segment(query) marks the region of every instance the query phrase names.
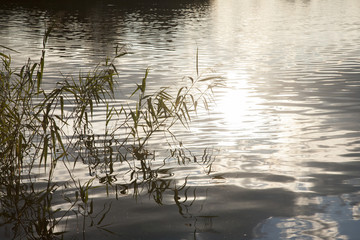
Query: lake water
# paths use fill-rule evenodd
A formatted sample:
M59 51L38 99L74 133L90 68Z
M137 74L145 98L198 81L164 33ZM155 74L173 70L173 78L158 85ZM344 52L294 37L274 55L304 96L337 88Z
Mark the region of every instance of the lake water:
M359 239L360 229L360 0L233 0L117 1L100 1L55 3L37 2L8 3L0 1L0 44L21 52L12 54L14 64L20 66L30 57L40 59L45 22L56 21L57 25L51 35L47 48L45 88L52 89L63 75L76 74L80 71L85 72L106 56L112 56L116 44L125 45L129 54L116 61L120 75L120 87L116 95L119 100L126 100L141 80L146 69L150 68L149 85L153 90L163 86L181 86L183 76L196 74L196 54L198 50L199 71L205 73L210 71L220 75L223 86L216 88L209 113L201 110L191 123L189 131L178 127L174 131L185 145L194 152L210 151L213 158L211 170L200 164L178 165L170 162L164 171L164 179L172 179L179 185L186 183L187 192L181 191L181 205L175 199L174 190L165 191L160 205L144 191L136 199L126 194L117 200L100 193L92 195L98 209L112 205L106 221L115 235L90 227L85 231L88 239L200 239ZM151 140L152 149L162 152L164 139L160 136ZM68 228L67 238L83 236L75 224ZM87 166L80 166L76 173L84 178L89 174ZM59 182L66 181L67 174L60 171L55 177ZM94 115L100 126L102 117L100 111ZM2 230L2 239L9 235L9 227Z

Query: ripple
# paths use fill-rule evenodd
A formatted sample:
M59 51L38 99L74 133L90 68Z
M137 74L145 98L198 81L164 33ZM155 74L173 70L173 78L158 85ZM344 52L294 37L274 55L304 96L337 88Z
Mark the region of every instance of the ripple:
M182 86L184 76L196 76L197 70L201 73L216 72L223 76L220 87L214 90L215 103L210 105L210 112L199 110L188 131L176 125L173 131L191 151L201 154L204 148L214 149L215 159L207 176L202 166L195 164L181 166L169 161L170 177L164 173L163 178L189 179L189 186L211 192L210 197L202 192L201 201L206 200L210 203L202 209L212 217L215 211L219 217L209 219L199 218L196 235L215 239L229 229L238 237L251 236L251 228L268 217L259 228L259 239L273 239L302 236L307 239L354 237L354 219L359 217L358 202L355 195L359 190L360 87L359 32L360 21L359 0L313 1L291 1L201 0L203 1L139 2L129 3L110 1L69 9L64 6L54 6L48 11L45 6L30 7L7 3L0 11L0 44L21 52L12 54L14 65L19 68L29 57L37 61L41 54L44 21L57 23L47 47L44 87L51 91L63 77L77 76L78 72L87 72L107 56L112 56L116 44L125 45L129 53L116 61L120 75L114 106L130 103L129 96L144 76L145 69L151 69L148 81L151 92L162 86ZM100 104L94 112L93 121L97 134L101 135L105 108ZM149 145L161 153L166 147L162 145L163 135L155 135ZM238 233L225 223L230 220L241 223L244 231ZM156 221L163 224L161 218L165 213L157 214L152 205L142 210L156 213ZM298 205L292 202L296 198L311 202L307 205L301 204L301 212L297 212ZM88 172L80 167L75 173L85 178ZM56 179L63 182L66 170L61 169ZM179 227L178 232L186 231L185 238L194 233ZM276 201L284 198L287 206L280 206ZM253 223L246 223L245 216L252 217ZM200 68L196 69L196 53ZM65 112L74 106L67 104ZM119 167L122 174L127 169ZM335 211L341 212L337 219ZM141 220L131 219L136 224Z

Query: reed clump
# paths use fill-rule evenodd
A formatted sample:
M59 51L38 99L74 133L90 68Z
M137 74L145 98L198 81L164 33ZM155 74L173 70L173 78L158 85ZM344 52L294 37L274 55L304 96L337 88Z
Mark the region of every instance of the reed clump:
M176 197L185 188L186 178L183 186L178 187L169 180L160 179L160 167L153 168L152 163L156 157L147 146L148 141L156 133L161 132L176 139L170 128L179 122L186 128L202 102L206 108L211 95L211 89L216 86L218 77L202 77L197 73L197 78L188 77L186 85L179 88L174 95L167 87L148 94L147 85L148 70L131 95L135 100L134 104L121 104L113 105L115 89L119 87L116 82L116 78L119 74L114 61L127 53L124 49L117 47L113 58L108 58L87 74L80 74L78 78L66 78L59 83L55 89L47 91L42 88L42 82L45 69L45 55L46 43L51 31L50 27L44 34L43 48L39 62L28 61L20 70L13 70L11 64L11 55L0 52L1 61L0 86L0 226L11 225L13 239L52 239L61 238L67 229L58 227L70 214L74 214L84 222L82 231L84 239L86 226L95 226L102 230L106 228L103 221L111 206L104 207L100 212L94 213L94 203L90 196L91 189L102 184L108 195L110 190L115 191L115 195L128 194L130 189L135 196L144 188L161 205L163 191L173 191L175 202L179 207L185 202L179 202ZM105 107L104 133L96 135L91 120L95 110L99 106ZM181 164L197 159L182 147L171 151L171 156ZM72 194L59 194L68 205L66 209L54 209L52 204L54 192L60 192L65 189L71 189ZM79 163L88 166L90 175L89 179L78 179L72 170ZM69 181L60 184L54 180L54 175L59 164L67 169ZM210 171L212 161L210 151L204 151L203 162L197 161ZM36 180L36 173L40 171L47 180L41 185ZM124 173L117 171L116 167L126 164L128 170ZM10 52L15 50L0 46ZM124 174L127 180L119 181L119 178L125 179Z

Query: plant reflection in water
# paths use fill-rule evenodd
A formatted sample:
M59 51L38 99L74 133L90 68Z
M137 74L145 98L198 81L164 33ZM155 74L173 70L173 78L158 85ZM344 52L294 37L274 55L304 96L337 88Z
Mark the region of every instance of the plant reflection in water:
M121 195L133 194L136 199L144 191L159 205L164 204L163 195L171 193L182 217L192 217L189 210L196 199L196 190L187 186L187 176L179 183L166 168L167 162L176 161L178 165L195 164L201 165L206 173L210 173L213 159L212 152L206 148L201 156L192 153L176 140L176 136L170 130L177 122L187 128L192 116L203 102L206 109L211 97L211 89L218 84L218 77L210 75L204 77L199 75L197 57L196 62L197 78L188 77L186 85L177 90L175 94L168 88L162 88L153 94L146 91L147 70L143 79L131 96L137 96L137 100L131 103L113 106L115 82L114 77L119 75L113 61L127 53L123 48L116 47L115 59L106 59L104 63L86 75L79 75L79 79L67 78L50 92L42 89L42 79L44 71L46 42L51 30L49 27L44 36L42 56L39 63L29 62L17 73L11 69L11 56L1 52L2 66L0 77L1 83L1 106L0 110L1 132L0 156L1 160L0 212L2 228L12 228L8 233L11 239L51 239L62 238L66 230L68 221L72 222L75 215L83 239L88 226L110 232L104 220L111 209L111 203L105 203L99 211L91 193L96 189L103 189L109 197L114 191L116 199ZM171 136L172 142L166 141L171 149L169 156L159 165L154 152L146 147L153 134L160 133ZM106 106L105 130L103 134L96 134L91 120L97 106ZM70 180L61 181L55 180L58 168L66 170ZM85 165L89 170L89 176L76 176L76 169Z
M86 149L81 157L86 160L91 174L98 182L104 186L108 195L115 193L115 198L120 200L122 195L132 194L135 199L144 194L151 198L159 205L169 204L171 205L175 204L178 208L178 212L182 217L193 221L187 225L194 229L194 237L196 240L196 231L200 229L204 231L211 226L211 219L215 216L196 216L191 213L191 208L197 199L196 191L196 187L188 186L188 178L181 179L177 179L173 177L172 169L167 167L167 162L175 162L179 165L197 164L202 168L205 174L210 174L213 161L215 160L213 149L205 149L201 155L197 156L183 146L169 150L169 156L163 160L161 166L153 166L152 163L156 164L155 153L151 153L144 148L140 153L137 148L131 147L129 148L126 156L118 153L110 159L117 159L122 158L121 163L126 163L128 167L125 173L114 170L116 163L109 159L103 160L95 159L91 154L95 152L99 153L105 147L93 142L90 144L86 144ZM168 200L171 195L172 201ZM95 224L92 220L90 225ZM105 153L103 156L109 157ZM92 161L87 160L92 159Z

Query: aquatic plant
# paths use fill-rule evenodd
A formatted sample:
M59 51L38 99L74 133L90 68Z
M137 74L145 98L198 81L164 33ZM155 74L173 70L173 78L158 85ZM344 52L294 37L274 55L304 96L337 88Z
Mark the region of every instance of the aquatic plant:
M161 166L152 167L156 155L146 146L154 134L161 132L176 142L176 137L171 131L171 127L178 123L186 127L202 101L206 108L212 89L217 83L217 76L202 77L198 72L198 56L196 56L197 78L188 77L186 85L181 87L173 94L171 88L162 88L157 91L148 93L147 86L148 69L141 83L137 85L131 96L136 98L133 103L115 104L114 93L117 87L116 78L119 74L114 61L127 53L124 48L116 47L114 58L108 58L87 74L79 74L78 78L68 77L58 83L56 88L49 91L42 88L42 80L44 75L46 44L52 28L48 28L44 36L42 53L39 62L28 61L20 70L14 70L11 65L11 55L0 51L2 65L0 75L0 207L1 226L12 225L12 239L51 239L62 238L66 228L60 227L70 214L75 214L82 223L83 238L85 238L86 224L107 231L103 221L112 205L105 206L98 212L94 213L94 203L90 196L92 188L103 186L107 194L114 190L117 199L120 194L128 194L130 189L135 197L144 189L158 204L162 204L162 194L166 191L171 191L174 195L174 200L181 214L187 200L180 202L178 196L182 190L187 196L186 181L179 187L169 179L162 179L159 174ZM198 158L180 144L170 151L170 158L176 159L180 165L192 161L202 165L210 172L212 160L208 150ZM96 108L105 106L104 132L100 134L94 131L91 119ZM85 180L76 177L73 170L79 162L88 166L91 178ZM54 175L59 163L68 170L69 181L62 183L54 181ZM60 195L68 207L55 209L52 203L54 194ZM116 166L124 166L128 166L125 173L117 170ZM15 50L0 46L11 53ZM47 181L38 181L39 175Z

